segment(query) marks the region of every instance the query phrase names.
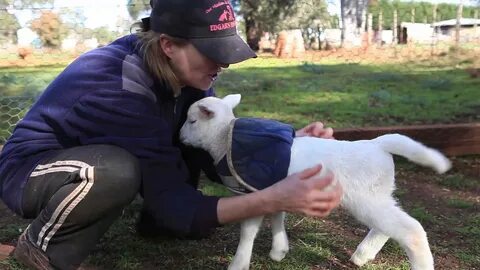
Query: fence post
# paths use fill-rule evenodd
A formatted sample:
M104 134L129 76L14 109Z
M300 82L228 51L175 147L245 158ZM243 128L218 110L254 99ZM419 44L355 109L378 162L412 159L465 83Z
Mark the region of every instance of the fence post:
M361 47L366 48L368 48L370 45L368 37L368 34L366 29L367 25L367 18L366 9L363 9L361 13L361 24L358 32L360 37Z
M381 46L382 44L382 39L383 23L383 15L382 11L380 11L378 17L378 41Z
M398 26L398 20L397 15L398 17L397 11L395 8L393 15L392 36L392 43L393 45L397 44L397 38L398 32L397 34Z
M457 9L456 23L455 34L455 45L458 47L460 43L460 33L461 21L463 10L463 4L460 0L460 2Z
M369 13L368 16L368 20L367 29L369 44L372 43L373 31L373 17L372 13Z
M476 33L478 25L477 23L478 17L478 10L475 10L474 13L474 27L473 25L474 29L475 33Z
M437 4L435 4L433 5L432 16L432 21L431 25L432 29L431 46L431 55L434 55L435 51L436 39L437 32L435 27L434 24L436 23L437 17Z
M366 23L367 17L366 11L365 8L362 12L362 18L361 25L361 29L360 33L362 33L362 34L366 32L366 27L367 21Z
M415 8L412 8L411 11L411 22L414 23L415 23Z

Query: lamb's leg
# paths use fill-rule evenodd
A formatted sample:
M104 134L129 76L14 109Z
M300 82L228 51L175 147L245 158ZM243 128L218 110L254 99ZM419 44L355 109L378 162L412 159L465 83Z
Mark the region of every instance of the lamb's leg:
M281 261L289 251L289 247L288 238L286 233L284 224L285 216L285 212L279 212L271 216L272 218L271 223L272 221L272 248L270 252L270 258L276 261Z
M359 266L363 265L369 261L374 259L376 255L381 249L387 241L390 238L375 229L371 229L368 234L360 244L350 259L355 265Z
M391 208L392 213L396 211L395 215L398 219L397 227L395 226L387 228L382 228L380 229L399 242L406 252L410 262L412 270L434 270L434 260L429 245L426 233L421 224L398 207Z
M369 202L363 201L363 208L364 210L363 217L359 219L368 226L382 232L398 242L406 252L410 262L412 270L434 270L434 265L433 257L430 250L427 238L426 233L420 223L406 213L396 205L394 199L390 198L386 200L377 199L373 200L370 198ZM362 203L360 199L357 203Z
M230 270L248 270L249 268L253 246L254 240L257 234L262 223L264 216L259 216L261 217L257 217L245 220L241 223L241 227L240 240L235 256L228 268Z

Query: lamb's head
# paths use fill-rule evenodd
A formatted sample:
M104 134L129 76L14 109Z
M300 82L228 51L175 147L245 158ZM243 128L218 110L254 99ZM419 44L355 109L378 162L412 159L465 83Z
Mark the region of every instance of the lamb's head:
M233 108L239 104L241 97L240 93L233 95L227 95L222 99L214 97L208 97L200 100L192 104L188 111L187 117L186 121L182 127L180 133L180 140L185 144L200 148L207 150L214 158L225 153L218 153L223 152L226 148L226 141L228 133L228 127L230 123L235 117L233 113Z

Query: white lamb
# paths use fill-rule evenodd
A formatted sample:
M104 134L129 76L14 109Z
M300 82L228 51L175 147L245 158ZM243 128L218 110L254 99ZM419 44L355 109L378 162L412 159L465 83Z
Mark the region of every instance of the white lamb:
M394 165L392 154L403 156L416 163L433 168L439 173L445 173L451 166L450 161L439 152L429 148L405 136L397 134L388 134L372 140L352 141L343 141L310 137L299 137L294 139L291 151L291 156L288 174L296 173L320 163L334 173L336 179L342 186L344 193L341 203L356 219L370 228L369 233L357 248L351 258L352 263L361 266L373 259L390 237L396 240L407 254L413 270L427 270L434 269L434 263L425 231L419 222L403 211L392 196L394 189ZM235 119L233 108L240 103L240 95L229 95L222 99L210 97L199 100L190 107L187 120L181 130L181 139L184 143L207 150L216 161L220 160L227 151L228 124ZM244 220L241 225L241 238L234 258L228 269L249 269L254 240L264 216ZM289 250L288 240L284 226L284 212L272 216L272 228L273 238L270 256L273 260L281 261Z

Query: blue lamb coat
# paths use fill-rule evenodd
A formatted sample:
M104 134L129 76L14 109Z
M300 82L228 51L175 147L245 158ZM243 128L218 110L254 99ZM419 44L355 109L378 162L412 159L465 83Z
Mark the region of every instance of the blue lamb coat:
M237 181L224 181L224 184L232 191L236 193L244 193L263 189L274 184L287 176L290 162L291 148L295 134L295 131L292 126L274 120L253 118L238 118L231 121L229 134L227 155L220 160L216 166L218 173L223 176L232 176Z

